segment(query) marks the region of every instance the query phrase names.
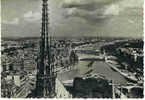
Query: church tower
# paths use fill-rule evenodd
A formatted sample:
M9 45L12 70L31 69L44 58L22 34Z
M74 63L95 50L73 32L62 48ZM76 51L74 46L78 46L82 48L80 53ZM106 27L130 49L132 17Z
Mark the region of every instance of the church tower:
M49 34L48 36L48 27L49 23L48 14L48 0L42 0L43 4L42 2L42 21L41 30L40 47L40 53L38 58L37 67L37 75L36 88L35 92L36 90L35 96L38 98L51 98L55 97L56 93L55 92L55 87L56 73L54 71L54 67L52 62L51 45L51 39Z

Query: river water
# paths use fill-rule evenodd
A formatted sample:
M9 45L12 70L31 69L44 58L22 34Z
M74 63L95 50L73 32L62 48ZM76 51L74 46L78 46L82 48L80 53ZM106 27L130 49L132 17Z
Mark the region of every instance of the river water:
M92 72L90 73L96 74L100 74L104 76L109 80L114 80L112 81L116 84L124 84L128 82L121 74L113 70L109 67L109 65L103 61L95 61L93 62L91 67L88 67L88 64L92 62L90 61L79 61L78 64L77 63L74 67L76 68L73 70L68 72L64 72L64 73L58 75L58 78L63 81L67 80L71 80L76 77L80 77L84 75L84 74L90 70L92 70Z

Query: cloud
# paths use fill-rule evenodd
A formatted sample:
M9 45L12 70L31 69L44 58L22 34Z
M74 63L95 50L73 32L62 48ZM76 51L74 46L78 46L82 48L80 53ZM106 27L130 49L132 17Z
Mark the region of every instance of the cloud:
M68 18L71 17L79 17L84 19L91 24L95 24L97 22L101 22L106 21L104 20L110 17L103 14L104 10L105 9L100 9L93 11L92 12L80 9L74 8L73 9L69 9L66 16L64 16Z
M122 2L120 2L120 6L124 8L143 8L144 0L122 0Z
M94 24L102 22L100 23L102 23L108 19L109 19L113 16L115 16L119 15L119 7L116 5L110 5L112 6L104 7L100 8L93 11L83 10L85 9L72 8L67 10L64 16L67 18L75 17L79 17L84 19L85 20L90 24Z
M34 11L36 12L30 11L24 14L24 20L27 21L31 22L40 20L41 18L41 14L42 13L38 12Z
M113 16L119 15L120 11L119 5L115 4L111 4L113 5L109 5L104 12L104 15L113 15L111 16L115 15Z
M113 1L113 3L117 1L121 1L119 0L63 0L65 1L61 3L63 4L61 4L63 8L72 8L76 7L80 9L91 10L89 11L96 10L98 8L99 8L112 3Z
M92 24L92 23L94 24L99 22L103 22L107 19L112 17L110 16L114 16L119 15L119 12L120 10L117 4L115 3L118 1L122 1L120 0L66 0L61 4L62 6L63 9L64 7L66 13L64 14L63 15L68 18L71 17L79 17L84 19L88 22Z
M132 20L130 19L129 19L128 22L132 24L136 23Z
M93 10L97 8L95 4L95 2L94 4L92 0L90 3L90 0L84 2L84 0L78 0L74 2L75 1L70 2L70 0L64 2L60 5L64 8L72 8L76 7L80 9L90 10L88 11ZM68 3L68 1L69 1L69 2ZM81 3L81 1L82 1L82 2Z
M3 21L4 25L5 24L18 25L19 23L19 18L15 18L10 21L4 20Z
M26 18L32 17L33 16L32 11L30 11L24 14L25 19Z
M137 0L64 0L61 5L64 10L65 8L65 14L63 14L64 16L68 18L73 17L79 17L87 21L87 22L95 24L95 23L104 22L106 19L113 18L113 16L118 16L124 12L124 10L130 8L134 8L141 7L143 0L141 0L137 2L135 1Z

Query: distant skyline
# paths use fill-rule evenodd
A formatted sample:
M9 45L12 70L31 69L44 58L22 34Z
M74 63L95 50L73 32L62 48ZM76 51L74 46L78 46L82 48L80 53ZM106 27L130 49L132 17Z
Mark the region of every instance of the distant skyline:
M79 36L103 36L108 37L106 36L121 37L128 37L139 38L143 37L143 0L48 0L50 12L49 11L50 17L50 33L54 35L55 36L74 36L72 37ZM1 0L2 16L2 37L39 37L40 35L41 23L41 8L42 4L41 0Z

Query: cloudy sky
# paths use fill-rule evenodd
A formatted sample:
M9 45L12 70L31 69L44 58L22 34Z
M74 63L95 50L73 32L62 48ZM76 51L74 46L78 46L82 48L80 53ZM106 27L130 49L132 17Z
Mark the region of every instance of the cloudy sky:
M56 36L104 36L125 37L132 37L139 38L143 36L143 0L49 0L50 18L50 32L54 34ZM1 0L2 6L2 37L14 37L18 36L22 37L35 36L39 36L40 34L41 20L41 0Z

